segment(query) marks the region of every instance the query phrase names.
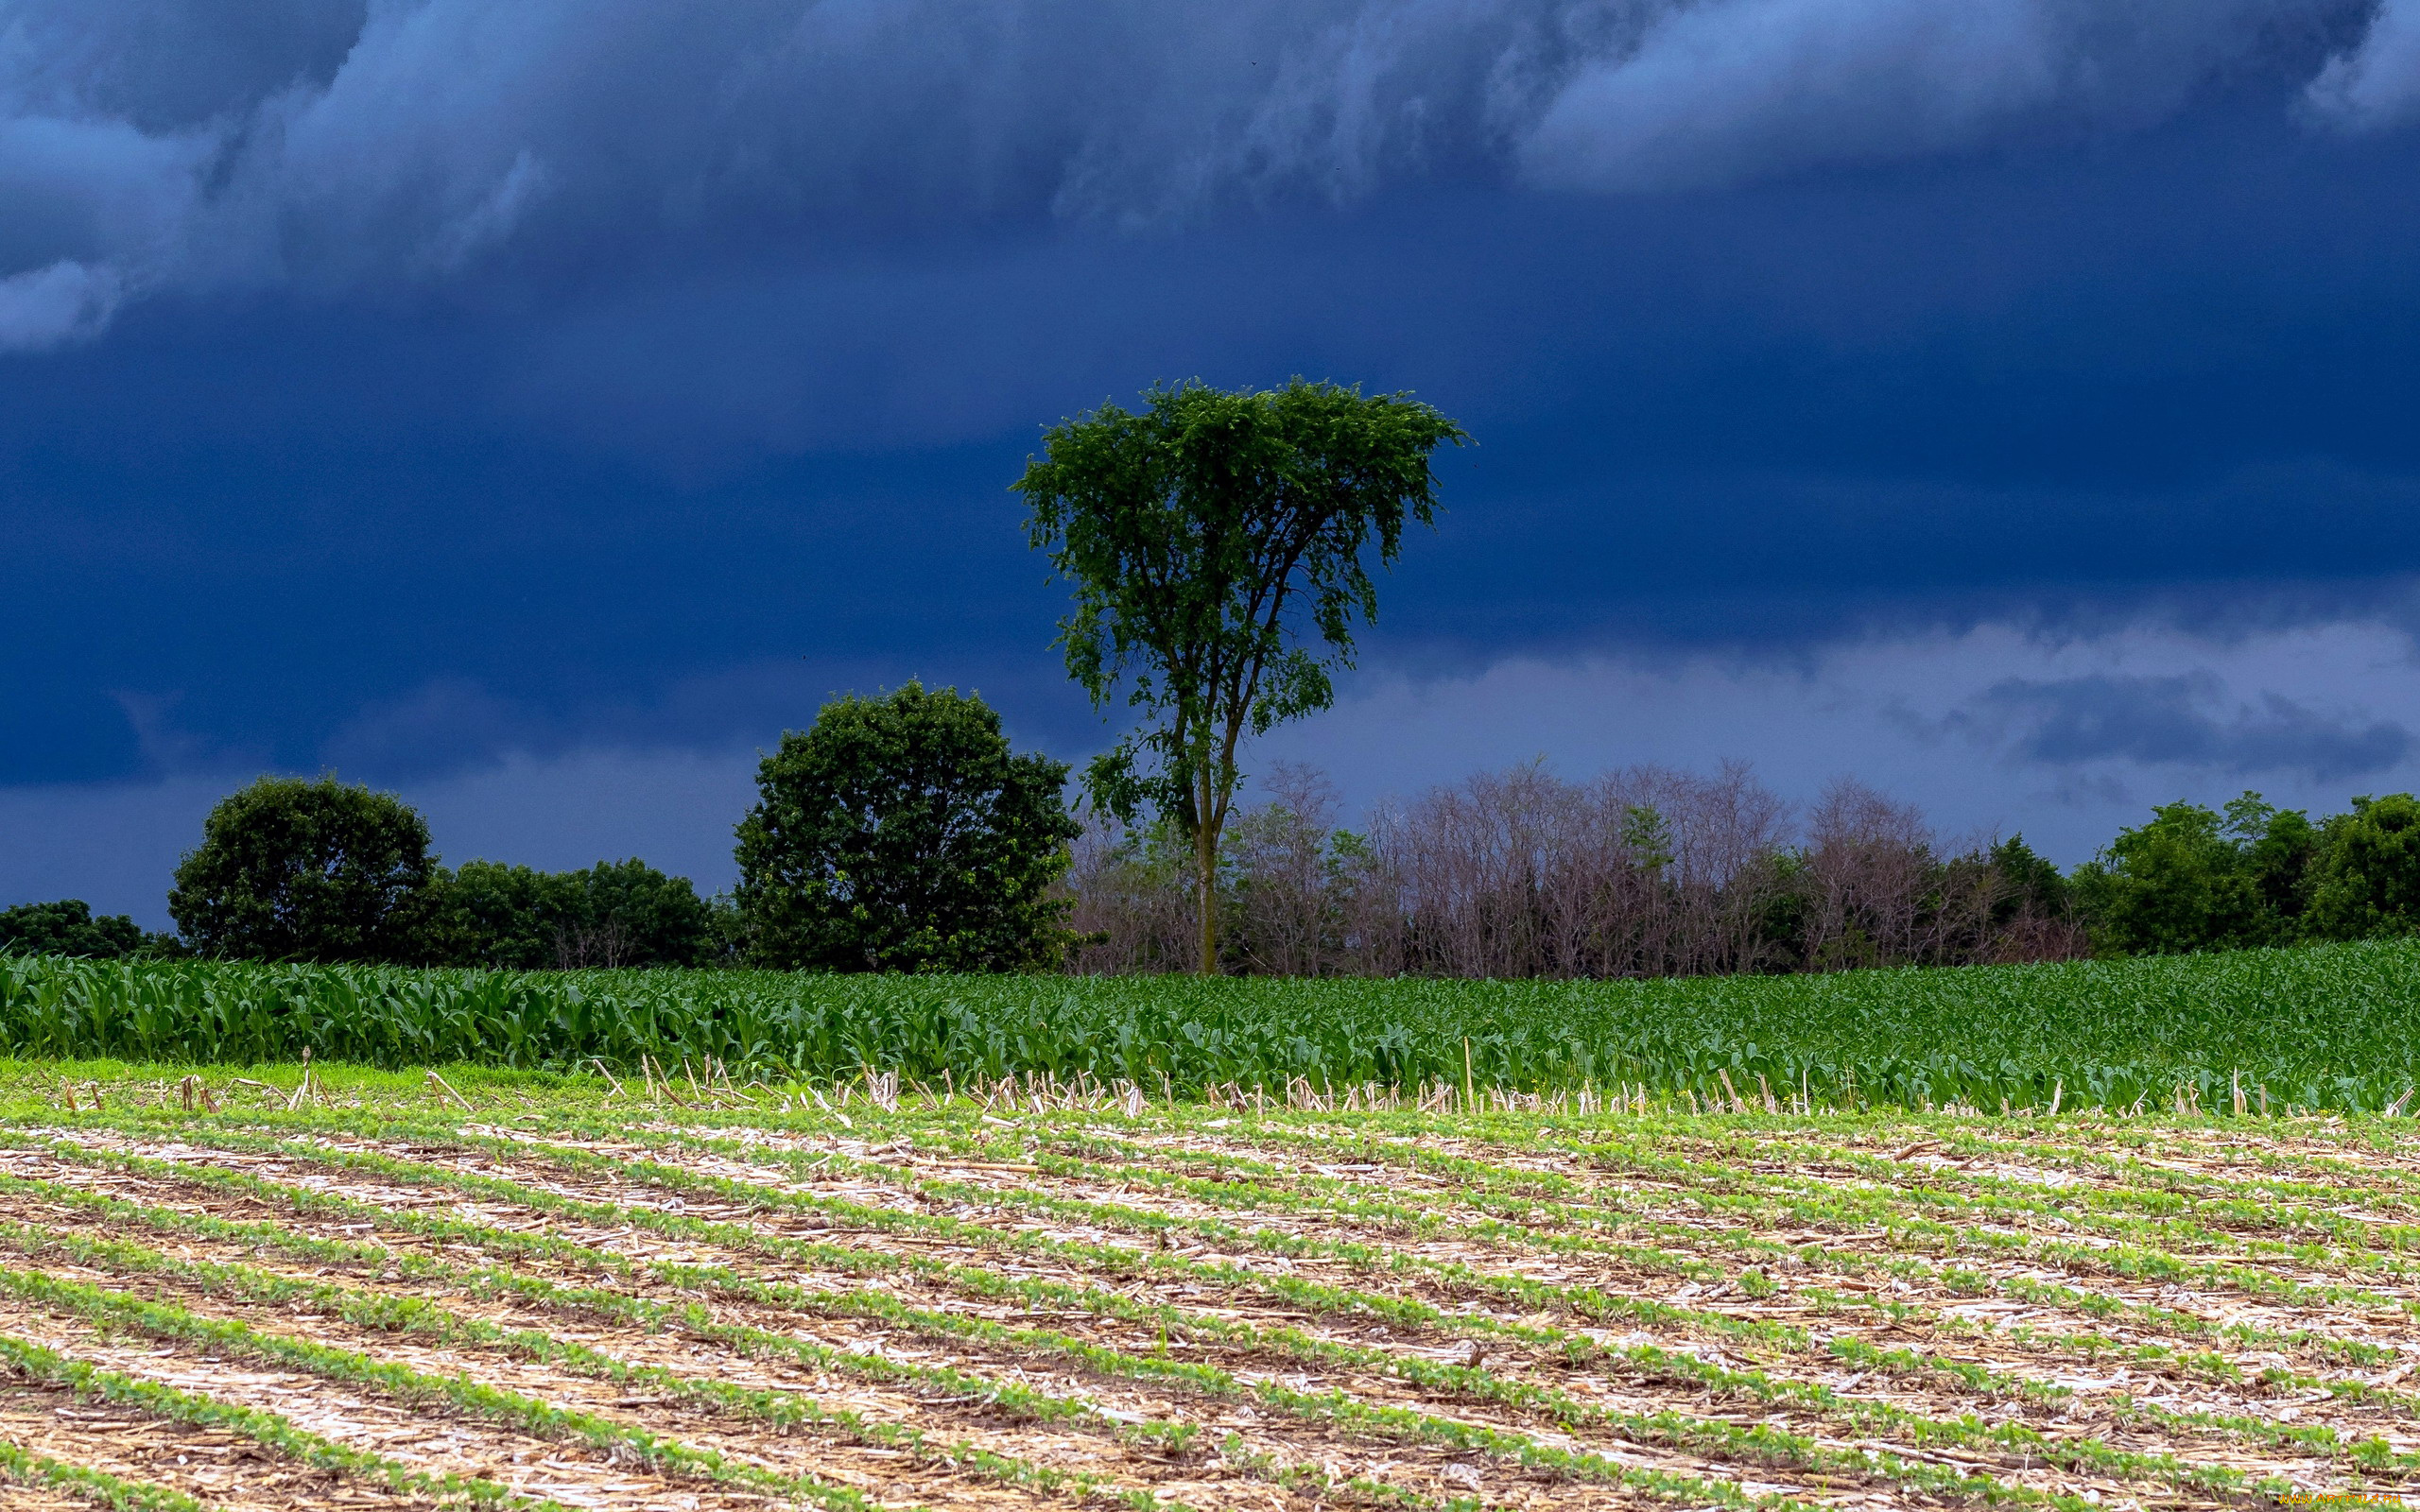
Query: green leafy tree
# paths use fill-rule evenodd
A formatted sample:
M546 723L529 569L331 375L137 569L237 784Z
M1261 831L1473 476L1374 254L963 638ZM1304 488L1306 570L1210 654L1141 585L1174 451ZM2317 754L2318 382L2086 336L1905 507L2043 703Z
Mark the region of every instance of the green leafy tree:
M560 953L565 965L648 967L705 965L716 945L714 926L708 905L687 878L670 876L634 858L564 874L566 901Z
M474 861L439 878L430 955L450 964L519 971L556 968L698 966L716 958L719 943L708 905L686 878L671 877L636 858L555 874L487 861Z
M174 942L143 931L130 916L95 916L88 903L78 899L19 905L0 911L0 954L45 954L99 958L118 958L162 953Z
M1069 767L1040 755L1013 753L994 713L977 697L910 683L880 698L842 697L823 706L811 730L788 733L759 767L760 799L738 827L736 905L752 959L770 966L834 971L981 971L1024 970L1053 964L1063 948L1065 902L1049 897L1050 885L1069 865L1068 842L1080 833L1062 798Z
M2308 919L2311 933L2325 938L2347 939L2420 932L2420 799L2409 794L2393 794L2381 798L2355 797L2350 813L2331 816L2320 827L2312 867Z
M204 955L268 960L409 962L424 954L436 868L424 817L393 795L322 779L264 778L221 800L206 817L202 843L178 866L167 905L187 943Z
M1201 972L1218 970L1219 839L1242 777L1236 759L1241 739L1333 703L1330 668L1350 663L1355 621L1374 618L1377 594L1364 557L1392 562L1409 521L1433 524L1437 488L1429 458L1438 445L1466 439L1461 428L1424 403L1296 379L1278 390L1225 392L1196 383L1152 388L1140 413L1111 404L1045 432L1045 452L1012 487L1027 499L1028 538L1076 592L1059 638L1071 675L1104 710L1119 698L1140 714L1140 728L1089 764L1084 783L1094 804L1130 823L1147 803L1174 823L1192 851Z
M2063 918L2069 911L2072 902L2069 883L2054 863L2033 851L2018 833L1993 846L1984 857L1999 882L1993 910L1993 923L2004 924L2021 916L2048 919Z
M558 878L528 867L475 859L438 877L428 948L429 958L445 964L510 971L532 971L558 965L557 940L562 911Z
M2265 802L2257 793L2248 791L2225 805L2226 830L2237 842L2238 853L2269 917L2268 938L2270 943L2285 943L2301 936L2305 929L2311 867L2320 850L2320 833L2304 811L2279 810Z
M2155 808L2151 823L2122 832L2095 861L2078 868L2072 884L2077 903L2092 921L2097 946L2114 954L2166 954L2279 943L2298 933L2303 871L2312 851L2308 816L2298 811L2278 811L2248 792L2220 812L2184 801Z

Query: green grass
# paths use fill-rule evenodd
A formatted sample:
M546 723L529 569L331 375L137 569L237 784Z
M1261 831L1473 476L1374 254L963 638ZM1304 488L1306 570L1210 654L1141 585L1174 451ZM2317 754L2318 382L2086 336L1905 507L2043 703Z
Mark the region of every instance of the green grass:
M598 1058L617 1071L712 1057L738 1076L829 1081L873 1068L938 1085L1028 1074L1116 1080L1197 1095L1208 1084L1414 1085L1473 1082L1528 1091L1638 1084L1669 1098L1770 1091L1829 1105L1969 1104L1980 1108L2171 1106L2182 1088L2204 1110L2230 1110L2237 1088L2257 1105L2370 1112L2394 1105L2420 1080L2420 940L2110 962L1614 983L1020 977L836 977L762 972L636 971L521 974L362 968L0 958L0 1049L23 1057L257 1064L313 1058L383 1068L463 1064L565 1074Z

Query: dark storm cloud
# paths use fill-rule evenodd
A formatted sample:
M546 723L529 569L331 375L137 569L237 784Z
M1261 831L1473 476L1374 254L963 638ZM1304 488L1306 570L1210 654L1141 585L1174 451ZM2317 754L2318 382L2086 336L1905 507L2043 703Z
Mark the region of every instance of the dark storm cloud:
M2055 680L2006 679L1980 694L1958 722L1994 730L2016 758L2055 767L2115 760L2203 768L2239 774L2296 772L2323 782L2371 775L2397 765L2412 752L2412 736L2401 725L2384 721L2326 716L2274 692L2231 709L2217 679L2205 674L2166 677L2089 676Z
M1046 648L1058 607L1004 492L1042 423L1165 376L1262 383L1294 372L1418 390L1470 424L1482 445L1450 458L1443 536L1411 543L1368 661L1403 667L1619 644L1799 656L1862 636L2016 622L2087 634L2155 619L2227 634L2398 604L2420 562L2419 299L2419 0L748 0L693 9L607 0L0 2L0 525L17 553L0 610L0 783L77 783L276 767L437 783L591 752L752 750L834 692L925 678L982 687L1028 738L1077 755L1102 737ZM2238 769L2372 770L2402 727L2261 701L2157 703L2139 729L2073 688L1978 704L2039 765L2065 768L2095 743Z
M438 286L473 275L615 276L723 255L741 262L1008 226L1187 224L1244 204L1359 201L1395 183L1465 180L1600 192L1720 186L1828 165L1916 159L2152 125L2213 89L2251 86L2318 122L2356 130L2398 120L2413 98L2412 0L2376 12L2361 0L1976 0L1950 8L1922 0L1221 0L1143 8L1099 0L744 0L701 10L621 0L193 6L12 0L0 19L0 343L27 350L90 337L130 299L174 288Z

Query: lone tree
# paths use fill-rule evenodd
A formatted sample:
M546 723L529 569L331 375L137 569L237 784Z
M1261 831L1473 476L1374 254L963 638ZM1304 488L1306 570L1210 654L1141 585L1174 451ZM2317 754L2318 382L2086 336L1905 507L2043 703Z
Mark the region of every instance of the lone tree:
M1029 539L1077 592L1059 639L1071 675L1103 709L1124 689L1126 705L1142 712L1141 726L1088 765L1084 785L1094 805L1130 822L1146 802L1173 823L1192 850L1201 973L1218 970L1216 884L1220 835L1240 780L1236 752L1243 736L1333 704L1329 668L1351 663L1354 621L1374 619L1377 599L1365 555L1389 564L1398 556L1407 520L1433 524L1437 487L1429 457L1438 445L1468 438L1451 420L1405 394L1364 397L1357 389L1294 380L1277 390L1224 392L1195 382L1153 387L1139 414L1110 404L1045 432L1046 454L1011 487L1028 500Z
M825 705L808 732L790 731L759 767L760 800L738 826L736 902L751 957L763 965L832 971L1017 971L1052 964L1065 937L1058 922L1068 907L1047 892L1070 862L1067 843L1079 832L1062 799L1068 766L1040 755L1012 753L995 713L977 697L910 683L880 698L842 697Z
M266 777L218 802L205 819L203 842L178 866L167 906L186 940L203 955L268 960L410 962L422 954L436 867L424 819L395 796L322 776L319 781Z

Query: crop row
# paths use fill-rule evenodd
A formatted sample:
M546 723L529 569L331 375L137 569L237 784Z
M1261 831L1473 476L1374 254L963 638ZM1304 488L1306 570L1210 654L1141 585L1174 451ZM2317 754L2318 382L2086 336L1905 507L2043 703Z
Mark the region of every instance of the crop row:
M341 1426L376 1396L489 1435L488 1461L406 1456L348 1472L416 1495L448 1474L458 1499L552 1495L613 1505L620 1466L642 1499L681 1484L710 1506L768 1495L847 1512L861 1501L1227 1505L1775 1505L1918 1501L1981 1505L2238 1504L2288 1491L2400 1490L2420 1480L2420 1409L2407 1338L2420 1292L2396 1194L2416 1169L2399 1146L2345 1129L2175 1124L2053 1124L2035 1169L2086 1174L2055 1185L1927 1161L1940 1149L2025 1152L2026 1121L1853 1118L1575 1119L1105 1108L1014 1113L960 1099L782 1112L539 1100L520 1108L333 1106L304 1087L251 1111L117 1097L0 1128L0 1347L25 1385L98 1370L189 1393L212 1352L303 1392L349 1391L292 1442L372 1450ZM2219 1176L2175 1185L2213 1150L2254 1173L2290 1172L2297 1208L2263 1215ZM550 1482L501 1474L507 1438L544 1440ZM53 1442L20 1445L26 1476L69 1476L75 1458Z
M935 1085L1034 1074L1199 1092L1205 1086L1566 1089L1646 1086L1668 1103L1772 1098L1842 1108L1876 1105L2279 1113L2291 1109L2411 1110L2420 1073L2420 940L2125 961L1648 982L1510 982L1026 977L844 977L738 971L510 972L0 957L0 1043L18 1055L176 1063L335 1061L387 1067L458 1063L568 1070L595 1063L626 1073L685 1061L754 1076L828 1081L873 1068Z

